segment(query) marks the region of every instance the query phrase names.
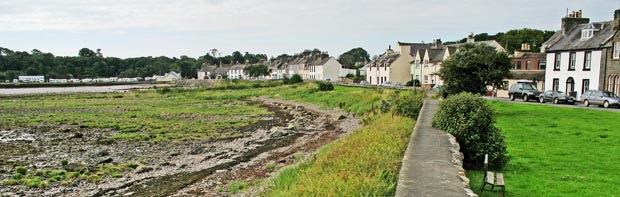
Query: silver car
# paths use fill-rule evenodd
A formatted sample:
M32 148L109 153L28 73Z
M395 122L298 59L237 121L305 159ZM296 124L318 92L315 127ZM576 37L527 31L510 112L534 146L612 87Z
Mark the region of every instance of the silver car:
M601 106L607 108L611 106L620 107L620 98L616 95L614 93L607 91L593 90L589 90L585 92L584 92L581 99L586 107L587 107L591 104Z

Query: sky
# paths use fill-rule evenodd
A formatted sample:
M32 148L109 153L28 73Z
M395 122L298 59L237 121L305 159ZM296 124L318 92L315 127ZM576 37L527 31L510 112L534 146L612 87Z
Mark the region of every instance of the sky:
M320 49L336 57L353 48L362 47L372 55L382 54L390 44L393 48L397 42L431 42L437 38L445 42L459 40L470 34L504 32L512 29L531 28L556 31L560 29L561 19L566 15L566 11L583 10L583 15L593 22L613 20L613 11L620 8L620 0L405 0L214 0L1 0L0 5L0 47L18 51L30 51L34 49L60 56L76 56L80 48L101 49L104 56L122 57L159 56L177 57L184 55L197 58L215 48L224 56L236 51L266 54L270 57L279 55L300 53L305 49Z

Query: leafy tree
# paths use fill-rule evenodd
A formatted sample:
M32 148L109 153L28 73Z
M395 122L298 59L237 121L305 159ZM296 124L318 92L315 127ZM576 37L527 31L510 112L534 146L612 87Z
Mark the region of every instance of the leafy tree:
M82 48L81 50L80 48L78 55L81 57L95 57L96 55L97 54L93 51L87 48Z
M534 29L524 28L522 29L518 29L510 30L504 33L500 32L494 35L490 35L487 33L482 33L474 35L474 39L477 41L495 40L503 46L505 47L508 53L512 53L516 50L521 49L521 43L529 43L531 47L531 51L536 52L540 52L540 47L542 43L549 39L555 32L553 31L546 31ZM462 42L460 43L466 42L467 38L464 38L458 42Z
M455 94L462 92L469 92L477 94L484 94L487 89L487 85L497 86L501 85L502 80L510 76L509 70L511 66L510 60L506 53L498 52L492 47L485 44L476 44L468 43L460 46L456 53L446 60L443 63L438 74L444 81L444 86L442 89L442 96L446 97Z
M255 78L262 76L264 76L269 75L270 71L269 71L268 67L262 64L257 64L259 65L253 65L247 66L244 70L244 72L248 74L250 77Z
M245 63L245 60L243 56L239 51L236 51L232 53L232 63L238 63L242 64Z
M350 50L346 52L339 56L339 62L346 68L357 68L362 66L360 66L356 67L355 63L358 62L369 61L370 57L367 51L362 48L358 47Z

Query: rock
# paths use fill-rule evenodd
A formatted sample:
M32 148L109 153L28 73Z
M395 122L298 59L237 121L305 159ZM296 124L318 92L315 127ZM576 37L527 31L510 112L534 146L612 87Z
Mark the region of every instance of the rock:
M226 170L217 170L214 172L219 173L223 173L228 171Z
M82 138L83 136L83 134L81 133L76 133L70 138L75 138L73 139L78 138Z
M114 143L114 141L110 139L98 139L96 143L100 145L109 145Z
M97 163L97 165L110 163L114 160L112 158L108 158L106 159L105 159Z
M175 152L171 152L169 155L172 157L180 155L180 153L176 151Z
M87 168L87 166L83 164L75 163L70 163L66 165L61 166L67 171L72 172L73 172L82 170Z
M338 117L338 121L339 120L347 119L347 116L341 115Z
M139 174L148 172L153 171L153 168L148 166L139 166L135 171L135 173Z
M97 151L96 156L101 157L109 156L110 155L109 151L105 150L103 150L98 152Z
M191 155L195 155L203 153L205 150L205 148L201 146L197 147L193 149L188 153Z
M130 192L123 194L123 196L130 196L134 194L136 192Z

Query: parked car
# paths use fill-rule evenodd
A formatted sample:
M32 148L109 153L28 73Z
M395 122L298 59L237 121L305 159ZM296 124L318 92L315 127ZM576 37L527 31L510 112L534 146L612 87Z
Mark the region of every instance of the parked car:
M556 104L562 103L571 104L571 105L575 103L575 98L564 93L565 92L554 90L549 90L539 95L539 102L541 103L548 102L552 102Z
M362 85L369 85L369 82L364 80L362 82L361 80L359 84Z
M583 103L587 107L591 104L602 106L606 108L608 108L612 106L620 107L620 98L612 92L596 90L588 90L583 93L582 98Z
M388 81L384 82L380 85L388 87L393 87L394 85L392 82Z
M530 82L527 80L519 80L519 81L511 86L509 90L509 97L511 101L514 101L516 97L517 98L521 98L526 102L530 100L530 99L537 100L539 96L542 92L538 91L536 87Z
M401 88L402 87L402 83L398 82L396 82L395 84L394 82L394 87Z

